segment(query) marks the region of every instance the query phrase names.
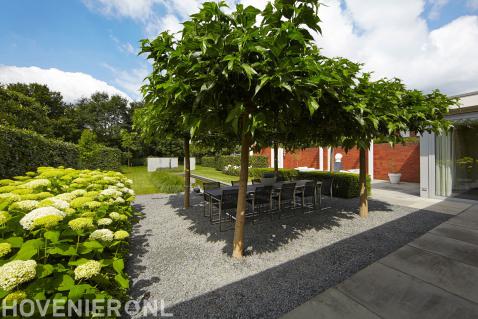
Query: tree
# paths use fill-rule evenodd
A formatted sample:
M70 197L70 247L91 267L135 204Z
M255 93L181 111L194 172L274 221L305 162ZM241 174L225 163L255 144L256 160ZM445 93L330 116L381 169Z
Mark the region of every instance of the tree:
M192 15L190 20L185 22L180 41L167 33L163 33L153 41L143 40L142 50L149 53L149 58L153 59L153 71L145 88L145 100L150 101L166 96L161 112L178 112L192 132L224 131L226 135L234 135L241 146L241 169L233 248L233 257L239 257L243 255L247 181L250 148L262 133L271 132L275 128L286 136L294 119L300 119L307 113L310 117L319 110L319 101L323 93L335 85L325 74L324 66L326 59L320 55L309 30L320 31L318 24L320 20L317 16L318 1L312 0L293 1L277 0L273 4L269 3L263 11L250 6L237 5L235 11L230 14L224 12L225 3L205 2L197 14ZM321 130L320 119L327 118L328 105L320 105L322 117L318 117L313 129L299 125L298 130ZM304 131L293 136L306 136ZM190 103L180 103L186 100Z
M359 212L361 217L368 217L368 198L366 183L366 153L373 139L379 139L387 141L392 145L403 142L404 140L401 132L410 131L419 133L430 132L440 133L445 132L449 129L451 124L444 117L447 113L450 106L456 104L458 100L450 98L436 90L428 94L424 94L417 90L407 90L404 84L399 79L371 81L369 74L364 74L359 80L357 84L344 101L350 106L343 108L346 113L340 115L350 123L345 129L342 144L346 149L357 147L360 152L360 208Z
M127 130L123 129L120 131L121 141L121 146L124 151L125 151L127 158L128 162L128 166L131 166L131 160L133 157L135 152L139 151L141 149L141 145L138 133L134 132L128 132Z
M0 86L0 124L19 128L32 130L41 134L48 136L52 136L52 131L48 117L48 111L47 107L39 103L33 98L11 89L7 87Z

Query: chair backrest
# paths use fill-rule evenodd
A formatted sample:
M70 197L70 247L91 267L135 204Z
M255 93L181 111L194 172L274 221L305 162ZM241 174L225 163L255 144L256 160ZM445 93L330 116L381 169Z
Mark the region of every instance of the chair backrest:
M309 181L305 183L304 190L304 196L306 197L313 196L315 195L316 183L315 181Z
M261 179L253 179L252 182L252 184L261 184Z
M206 190L210 190L220 188L220 183L218 182L204 182L203 185L203 189Z
M238 193L239 189L233 189L231 190L223 190L222 192L221 201L221 205L223 210L228 209L232 209L237 207Z
M272 178L276 176L275 173L263 173L262 177L265 178Z
M272 188L272 186L260 186L262 187L257 187L254 192L254 200L255 204L269 204L271 200Z
M322 180L322 186L321 188L322 194L326 195L330 195L331 191L331 189L333 185L334 178L332 177L330 178L329 178Z
M292 200L294 199L295 189L296 183L294 182L290 182L292 183L286 183L282 184L280 192L281 196L281 201Z
M239 186L240 182L241 181L237 180L235 181L231 181L231 185L234 186Z

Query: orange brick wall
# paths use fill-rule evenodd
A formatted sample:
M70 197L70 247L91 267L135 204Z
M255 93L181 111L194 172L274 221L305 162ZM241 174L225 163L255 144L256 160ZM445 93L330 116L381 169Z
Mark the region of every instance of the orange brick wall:
M418 183L420 180L420 147L419 143L408 143L404 145L399 144L392 147L388 143L383 144L374 144L374 178L379 179L388 180L388 173L392 170L398 171L402 174L401 181L408 182L414 182Z
M392 170L398 170L402 175L401 180L405 182L419 182L420 178L420 156L419 143L408 143L404 145L400 144L392 147L387 143L383 144L374 144L374 179L388 180L388 173ZM319 152L319 148L308 148L292 152L286 152L284 160L284 168L294 168L304 166L316 168L320 168ZM338 153L342 153L342 170L359 169L359 151L355 148L350 150L346 153L341 147L334 149L334 156ZM271 167L271 149L267 148L260 151L259 154L266 156ZM328 171L328 155L327 148L323 148L324 160L323 169Z

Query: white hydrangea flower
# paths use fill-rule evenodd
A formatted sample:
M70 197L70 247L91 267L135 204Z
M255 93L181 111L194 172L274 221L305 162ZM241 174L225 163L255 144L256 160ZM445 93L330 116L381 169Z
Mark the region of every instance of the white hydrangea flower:
M94 231L90 234L89 238L93 240L98 240L107 242L111 242L114 238L114 235L112 231L108 229L99 229Z
M5 224L11 219L11 215L8 212L4 211L0 211L0 226Z
M63 210L64 210L70 207L69 203L66 201L62 199L56 197L53 197L46 199L41 202L40 201L40 206L52 206L58 209Z
M12 204L9 209L11 212L11 210L30 211L34 209L38 206L39 202L35 200L22 200L24 201L19 201Z
M133 183L134 182L130 179L126 179L124 182L126 185L131 186Z
M12 248L10 243L0 243L0 258L5 256L11 252L11 248Z
M109 214L109 217L113 220L117 221L121 219L121 215L120 214L116 212L113 212Z
M114 200L115 203L119 203L120 204L125 203L125 200L121 197L119 197Z
M116 198L121 196L122 194L121 192L111 187L107 188L102 191L100 193L101 196L110 197Z
M123 188L125 185L123 183L119 182L118 183L117 182L115 186L119 188Z
M84 196L87 192L86 190L82 189L78 189L71 192L71 194L75 195L77 197Z
M6 291L10 291L21 284L29 281L35 278L36 274L36 269L37 263L33 260L21 261L23 260L15 260L10 262L9 262L0 267L0 288Z
M123 240L129 237L129 233L123 230L119 230L114 233L114 239L117 240Z
M22 187L27 188L35 189L41 187L46 187L50 185L51 184L50 180L46 179L34 179L22 185Z
M35 220L47 216L52 216L50 215L57 216L64 218L67 214L63 212L54 207L48 206L46 207L38 208L25 215L20 221L20 223L24 229L29 230L33 228Z
M76 195L75 195L71 193L61 193L63 194L56 195L55 198L68 202L69 202L76 198Z
M135 193L132 189L124 187L124 188L121 189L121 190L124 194L128 194L132 196L136 195L135 194Z
M106 226L112 224L113 220L109 218L102 218L98 220L97 223L100 226Z
M88 279L89 279L101 273L101 263L97 261L93 260L90 260L85 263L76 267L74 271L75 275L75 280Z

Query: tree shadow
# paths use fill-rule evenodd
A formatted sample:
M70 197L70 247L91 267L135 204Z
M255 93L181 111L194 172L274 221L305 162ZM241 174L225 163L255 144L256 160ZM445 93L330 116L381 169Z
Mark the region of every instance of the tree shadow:
M138 222L133 224L129 245L129 253L126 264L126 271L130 277L130 282L134 282L134 285L130 289L130 297L134 300L138 300L147 299L149 296L149 288L151 285L160 281L160 276L151 276L150 278L138 280L139 276L147 270L147 267L142 265L143 257L148 253L150 246L148 239L153 233L153 229L144 229L144 225L142 225ZM134 204L133 206L138 213L136 217L139 221L145 218L145 217L142 213L145 207L139 204Z
M297 307L328 288L335 286L361 269L401 247L450 218L450 215L420 210L332 244L300 257L196 297L167 307L166 311L172 313L175 318L277 318ZM278 242L282 244L291 237L298 236L297 231L283 233L284 239ZM313 227L328 227L336 222L333 218L325 217L326 226L320 226L312 223ZM214 269L204 272L204 276L214 276ZM196 225L194 229L199 232L203 230ZM188 210L180 213L189 216ZM275 249L280 245L274 245ZM231 236L226 234L221 236Z
M305 210L297 209L281 218L265 216L255 224L247 219L244 234L246 254L273 252L292 241L301 237L306 230L328 230L340 227L342 221L357 218L359 203L358 198L352 199L333 198L335 199L323 198L322 207L314 210L309 209ZM177 215L191 221L191 226L187 229L193 233L206 236L208 242L226 242L222 250L226 254L231 255L234 232L233 223L228 222L229 230L221 232L218 224L211 224L208 217L204 217L202 194L191 194L191 207L183 210L183 194L173 194L168 197L167 205L171 207ZM386 203L374 200L370 200L369 205L370 211L392 212L392 207Z

